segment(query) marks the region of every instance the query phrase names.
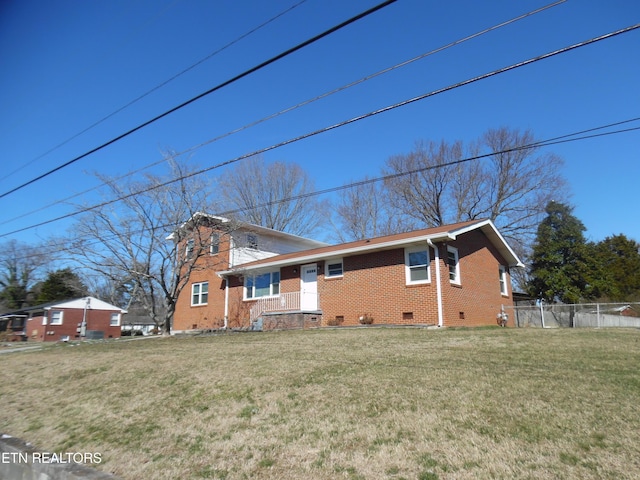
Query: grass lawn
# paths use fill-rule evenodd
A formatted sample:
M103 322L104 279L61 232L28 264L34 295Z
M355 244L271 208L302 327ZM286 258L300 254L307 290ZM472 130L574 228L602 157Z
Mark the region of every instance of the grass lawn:
M0 432L16 436L50 452L101 452L104 461L97 467L126 479L270 478L275 479L424 479L526 478L623 479L640 478L640 331L633 329L587 330L492 329L445 330L364 328L122 341L79 346L61 345L36 351L0 355L4 373L0 393Z

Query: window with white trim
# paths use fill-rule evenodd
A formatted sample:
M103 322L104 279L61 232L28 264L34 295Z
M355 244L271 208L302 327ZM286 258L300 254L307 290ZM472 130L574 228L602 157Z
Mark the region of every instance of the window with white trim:
M343 275L343 259L334 259L332 260L327 260L325 263L325 278L329 278L342 277Z
M216 232L215 232L211 234L210 243L210 254L218 254L219 252L220 234Z
M417 284L430 282L430 274L429 265L430 261L428 247L424 246L405 249L405 262L406 284Z
M447 249L447 261L449 272L449 276L450 282L456 284L460 284L460 273L459 264L458 249L454 247L448 246Z
M121 314L117 313L113 312L115 313L111 313L110 320L110 326L115 327L121 326L120 325Z
M50 325L62 325L63 323L63 311L50 311Z
M251 299L270 296L276 296L280 294L280 271L275 271L262 274L249 276L245 276L245 299Z
M508 268L500 264L499 269L499 277L500 289L501 295L506 296L508 296L507 270L507 269Z
M193 306L202 305L206 305L208 302L208 282L201 282L192 284L192 300L191 305Z

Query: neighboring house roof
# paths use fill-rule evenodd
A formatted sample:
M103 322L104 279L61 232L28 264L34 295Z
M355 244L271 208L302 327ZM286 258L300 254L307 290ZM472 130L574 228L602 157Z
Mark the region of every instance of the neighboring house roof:
M524 265L490 220L476 220L430 228L409 232L355 241L341 244L322 247L291 253L279 255L243 264L235 269L219 272L221 276L233 274L242 271L280 267L332 258L401 247L421 242L431 241L436 242L454 240L459 236L474 230L481 230L498 250L511 267L524 267Z
M233 225L235 229L241 229L257 233L260 233L279 238L284 238L296 241L300 245L312 248L329 245L327 243L304 237L264 227L247 222L239 221L235 221L221 216L213 215L201 212L196 212L192 217L181 225L177 230L185 229L195 218L200 217L211 220L215 223ZM175 240L175 231L167 237L167 240Z
M26 307L3 314L1 317L16 316L25 314L25 313L39 310L62 309L84 309L85 307L92 310L110 310L117 311L121 313L127 313L127 311L119 307L112 305L97 298L89 296L80 298L53 302L32 306Z

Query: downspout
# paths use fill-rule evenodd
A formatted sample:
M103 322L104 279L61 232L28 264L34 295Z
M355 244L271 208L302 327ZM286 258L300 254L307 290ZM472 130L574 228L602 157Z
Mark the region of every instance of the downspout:
M228 323L229 301L229 281L228 277L224 277L225 285L225 294L224 315L224 328L226 331L228 327Z
M443 327L443 311L442 294L441 281L440 264L439 251L437 246L429 239L427 239L428 245L434 249L435 256L434 260L435 260L436 287L437 299L438 323L438 327Z

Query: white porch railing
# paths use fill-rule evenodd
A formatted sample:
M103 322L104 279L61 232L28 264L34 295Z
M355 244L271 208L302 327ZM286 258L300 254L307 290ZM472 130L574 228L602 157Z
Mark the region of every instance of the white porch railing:
M250 310L250 320L253 321L257 319L262 313L267 312L281 311L300 310L300 292L294 292L290 293L283 293L277 296L261 298L259 298Z

